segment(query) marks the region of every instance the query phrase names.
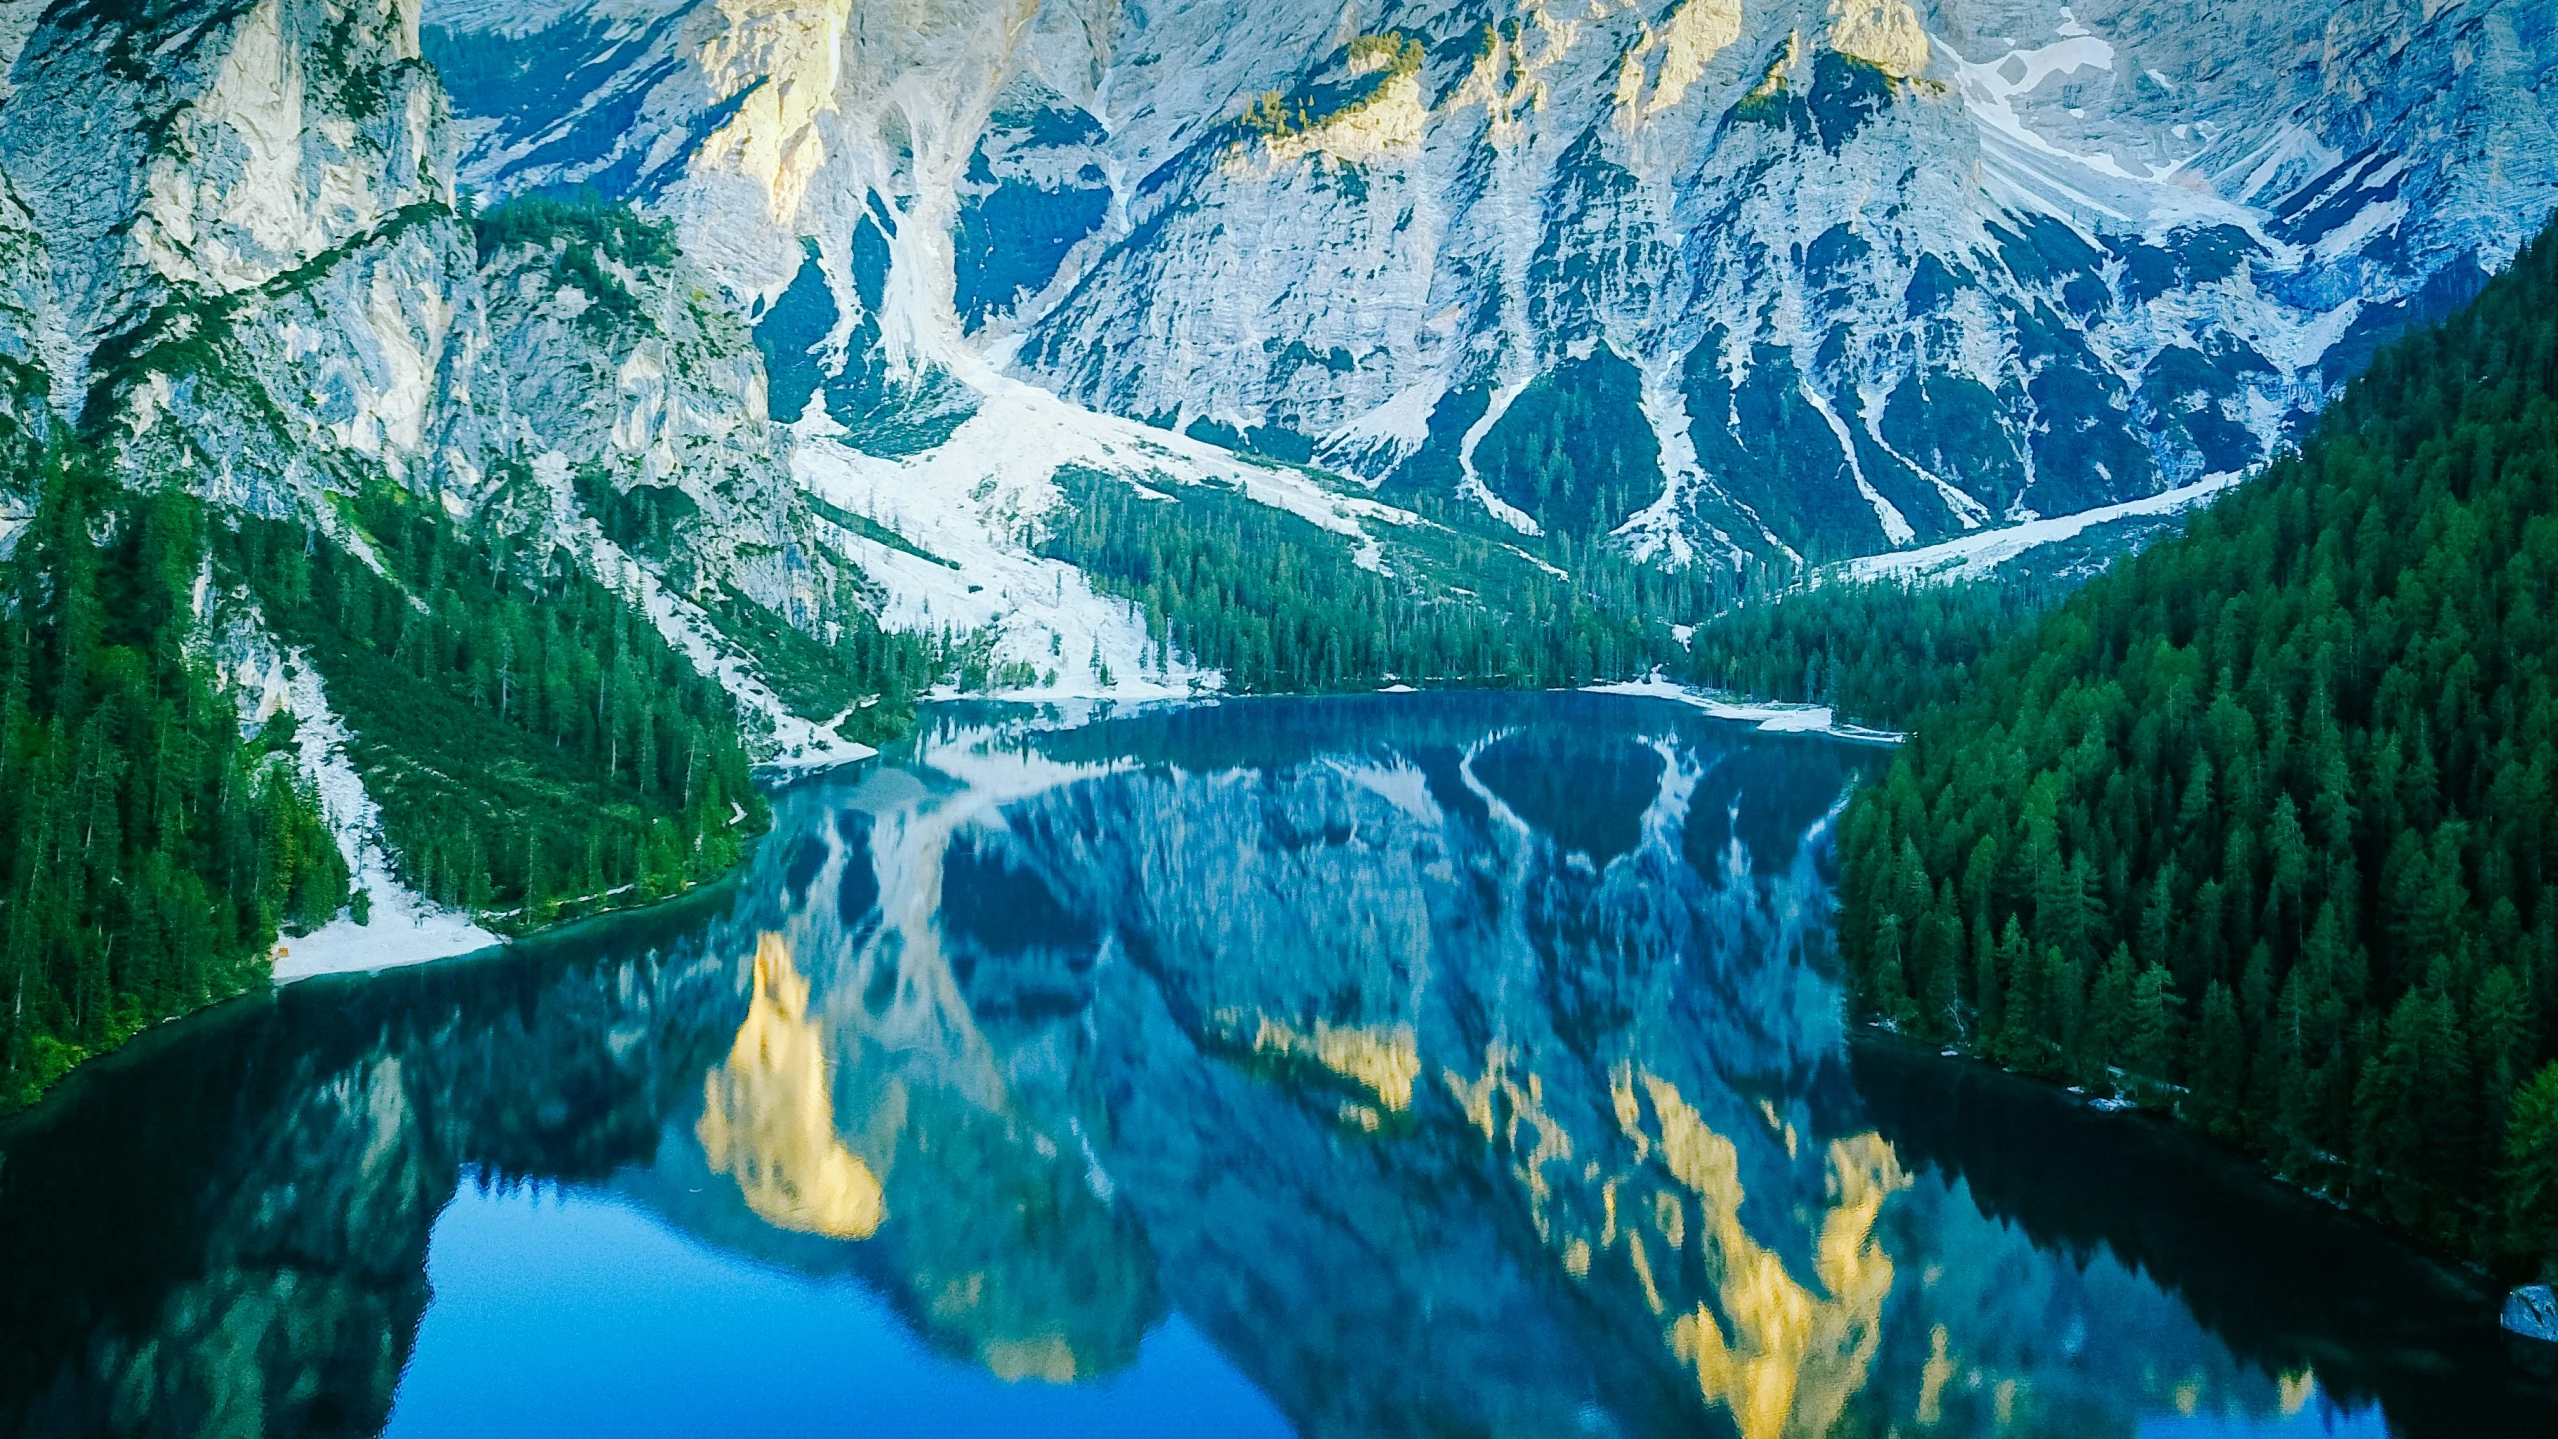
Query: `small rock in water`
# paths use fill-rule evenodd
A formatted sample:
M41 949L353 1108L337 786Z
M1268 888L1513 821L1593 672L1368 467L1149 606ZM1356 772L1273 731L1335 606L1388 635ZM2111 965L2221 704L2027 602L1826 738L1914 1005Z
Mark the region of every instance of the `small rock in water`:
M2502 1326L2517 1335L2558 1344L2558 1293L2548 1284L2515 1288L2509 1295L2502 1314Z

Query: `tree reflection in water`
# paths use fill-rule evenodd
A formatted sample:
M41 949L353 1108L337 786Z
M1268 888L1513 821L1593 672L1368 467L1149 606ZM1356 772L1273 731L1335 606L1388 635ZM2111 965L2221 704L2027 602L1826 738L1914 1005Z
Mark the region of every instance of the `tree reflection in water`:
M484 960L290 989L174 1028L85 1075L0 1137L0 1433L371 1433L384 1423L428 1298L424 1264L436 1217L464 1181L603 1194L756 1266L856 1280L935 1352L1004 1380L1064 1385L1128 1374L1176 1312L1304 1433L2129 1434L2190 1415L2269 1432L2374 1405L2404 1434L2526 1432L2551 1418L2551 1385L2502 1344L2483 1295L2354 1224L2251 1183L2176 1137L1986 1073L1846 1037L1827 938L1826 826L1873 751L1722 725L1657 702L1587 696L1443 696L1231 703L1062 725L1053 716L946 711L910 752L790 791L751 870L717 893Z

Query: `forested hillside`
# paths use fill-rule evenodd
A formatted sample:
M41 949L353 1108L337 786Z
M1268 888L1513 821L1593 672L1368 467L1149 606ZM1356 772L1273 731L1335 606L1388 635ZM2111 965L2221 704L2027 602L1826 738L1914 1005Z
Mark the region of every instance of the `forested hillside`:
M1225 674L1231 690L1253 693L1372 689L1384 683L1567 686L1636 675L1680 655L1659 615L1693 611L1711 576L1662 574L1591 553L1571 581L1502 546L1437 526L1415 526L1414 542L1434 546L1362 565L1346 540L1294 514L1209 486L1176 486L1168 496L1150 496L1109 475L1060 470L1070 507L1040 552L1083 568L1097 589L1141 605L1159 649L1167 646ZM1500 586L1489 602L1467 585Z
M139 497L97 477L78 459L52 453L35 460L38 509L0 570L0 1113L25 1103L71 1065L155 1022L264 981L266 955L280 929L322 924L347 901L347 869L316 801L293 764L288 721L244 741L236 707L188 647L195 587L205 554L205 514L196 500L175 493Z
M546 921L563 910L662 896L726 870L763 821L763 802L751 782L736 709L719 686L673 650L632 605L588 577L567 554L483 524L469 531L384 484L344 507L371 545L378 569L298 523L240 519L215 545L221 575L246 582L281 637L305 650L353 733L350 755L376 803L407 882L440 904L468 908L507 930Z
M1883 728L1900 729L1926 708L1957 698L1995 648L2022 630L2054 594L2043 585L1992 580L1951 584L1920 584L1898 581L1836 582L1782 594L1750 596L1697 625L1689 639L1688 656L1671 671L1692 684L1762 699L1831 705L1842 722Z
M2558 807L2558 237L2545 236L2461 314L2385 349L2300 446L2170 539L2093 582L1987 661L1959 696L1927 715L1886 781L1860 796L1844 828L1842 941L1862 1000L1903 1027L2006 1063L2169 1108L2290 1174L2455 1248L2525 1268L2558 1240Z

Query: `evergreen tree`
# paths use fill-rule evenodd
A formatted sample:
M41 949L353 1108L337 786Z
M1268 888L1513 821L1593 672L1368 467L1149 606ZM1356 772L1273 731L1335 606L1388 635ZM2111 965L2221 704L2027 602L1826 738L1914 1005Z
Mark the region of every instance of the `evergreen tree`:
M1841 941L1862 997L1895 961L1878 943L1950 908L1974 934L1970 993L1980 1024L1963 1041L2016 1067L2050 1073L2067 1052L2079 1073L2181 1113L2284 1170L2482 1256L2548 1242L2558 1187L2545 1183L2552 1004L2558 1004L2558 808L2550 802L2558 768L2558 236L2543 236L2461 314L2387 347L2292 451L2163 541L1990 644L1954 681L1907 684L1926 705L1890 774L1858 796L1842 829ZM2089 966L2083 1012L2071 1012L2072 963Z
M347 869L311 788L294 765L290 720L280 718L244 735L241 715L189 648L205 536L202 507L183 494L132 495L99 476L76 449L33 454L36 512L0 569L0 1112L26 1103L71 1065L157 1021L238 992L259 980L279 930L298 932L327 921L347 900Z
M347 750L382 811L383 829L406 880L438 902L471 909L500 929L522 929L574 911L658 898L726 871L766 815L743 752L738 712L724 691L636 616L634 604L590 578L567 556L488 526L470 531L384 483L359 495L347 509L368 539L374 562L301 523L242 519L214 536L218 571L252 590L270 624L314 664L353 736Z

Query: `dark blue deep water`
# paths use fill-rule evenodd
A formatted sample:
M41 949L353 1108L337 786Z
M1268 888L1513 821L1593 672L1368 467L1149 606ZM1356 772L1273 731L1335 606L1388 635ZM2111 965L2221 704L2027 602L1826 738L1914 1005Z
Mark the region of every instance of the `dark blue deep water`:
M904 751L788 790L747 873L687 902L467 961L294 985L155 1032L0 1131L0 1435L1253 1435L2228 1436L2558 1434L2549 1358L2501 1335L2482 1287L2151 1122L1846 1028L1828 936L1828 826L1882 751L1724 724L1660 701L1573 694L1234 701L1081 721L1025 711L942 710Z

